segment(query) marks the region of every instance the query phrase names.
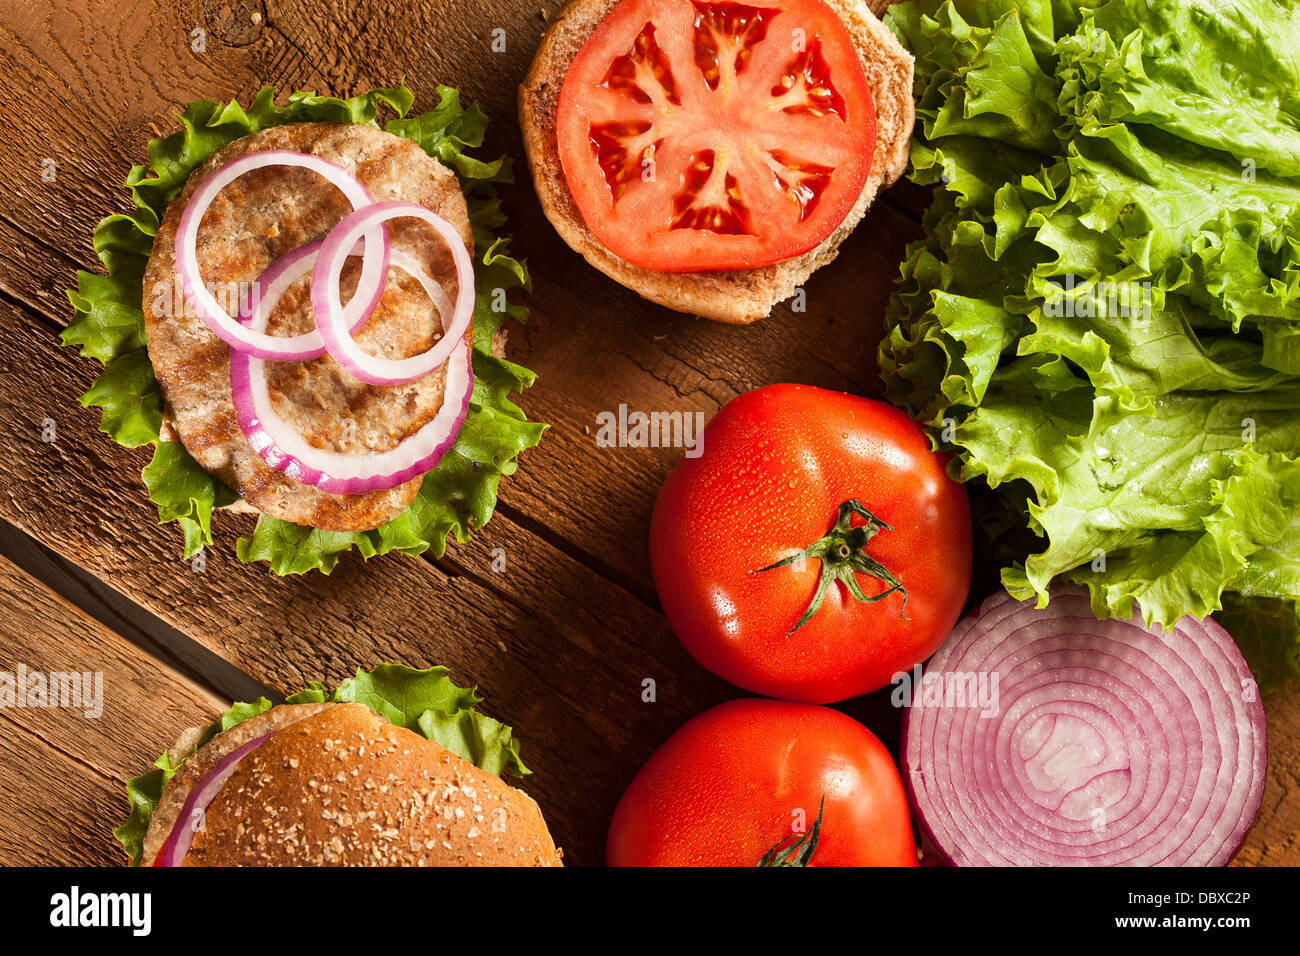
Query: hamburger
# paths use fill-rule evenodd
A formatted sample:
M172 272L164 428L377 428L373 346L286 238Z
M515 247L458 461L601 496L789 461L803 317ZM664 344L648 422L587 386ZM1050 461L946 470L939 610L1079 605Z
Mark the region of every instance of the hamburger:
M491 232L503 223L493 186L511 175L504 159L486 163L469 152L481 143L487 118L446 86L434 111L407 118L414 94L402 86L344 99L295 92L282 107L265 87L246 111L238 104L192 103L180 118L183 131L149 144L152 172L137 166L127 178L137 209L102 221L94 239L108 276L80 273L65 341L106 366L82 403L103 409L101 429L126 446L156 446L143 480L162 521L181 524L187 560L212 543L211 513L219 507L258 515L258 525L235 546L241 561L266 560L277 574L331 570L342 551L442 553L448 534L464 540L491 517L500 476L514 472L519 451L536 443L544 427L530 422L508 396L532 383L532 373L503 359L506 319L525 316L504 294L528 283L527 270ZM380 127L381 110L395 117Z
M664 307L730 323L749 323L765 316L835 255L882 189L897 180L906 168L913 124L913 59L863 0L764 0L751 5L711 0L570 0L548 28L518 94L519 116L536 193L550 222L568 245L610 278Z
M187 730L150 772L128 781L132 817L114 831L135 866L557 866L562 861L535 801L501 777L527 774L511 729L477 712L475 691L452 684L444 668L416 669L383 664L371 672L360 671L330 694L318 683L275 707L267 700L237 705L210 726Z

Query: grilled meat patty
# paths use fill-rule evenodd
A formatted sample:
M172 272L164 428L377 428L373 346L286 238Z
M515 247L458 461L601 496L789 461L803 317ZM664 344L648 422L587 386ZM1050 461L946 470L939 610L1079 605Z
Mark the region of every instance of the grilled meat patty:
M231 143L194 171L181 194L171 203L157 233L144 282L148 351L163 392L167 422L192 456L255 509L270 516L334 532L372 529L400 514L415 498L422 479L416 478L392 489L357 495L333 495L300 483L267 466L241 433L231 398L228 345L210 331L184 299L175 266L175 232L192 192L215 168L243 154L278 149L310 153L339 165L361 181L376 201L401 200L425 206L450 222L472 252L473 241L464 197L453 173L409 140L360 124L299 123L266 129ZM209 207L198 230L197 255L202 279L231 315L268 265L295 248L325 236L352 208L343 195L319 175L297 167L275 166L249 172L224 188ZM390 450L434 417L444 401L445 370L399 386L371 386L355 380L327 355L306 363L266 363L272 407L314 446L350 455ZM355 336L365 352L397 360L427 350L443 334L441 317L417 281L398 268L390 268L384 296L373 316ZM456 272L446 243L424 222L399 218L388 223L391 244L416 259L454 302L457 292ZM313 329L308 275L289 288L270 316L267 333L288 337ZM347 303L361 270L361 258L353 255L343 269L342 300Z

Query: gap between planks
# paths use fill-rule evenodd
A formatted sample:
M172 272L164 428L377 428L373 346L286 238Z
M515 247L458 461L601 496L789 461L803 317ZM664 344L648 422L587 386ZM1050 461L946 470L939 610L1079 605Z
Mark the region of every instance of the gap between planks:
M183 674L225 700L251 701L265 695L278 702L280 695L105 584L98 578L65 559L4 519L0 519L0 556L43 584L64 600L101 625L177 672Z
M573 862L596 863L603 855L604 824L623 788L657 745L696 712L737 693L695 665L657 615L572 559L504 520L491 522L464 552L502 542L509 548L513 573L492 581L513 591L516 600L507 601L473 576L450 578L431 563L394 556L367 564L345 561L330 578L278 579L262 567L240 566L229 552L234 533L247 531L251 521L225 514L217 522L222 546L209 551L204 588L196 592L190 568L178 560L175 528L161 528L137 478L147 451L120 449L94 428L95 413L77 408L75 398L91 379L91 364L49 347L49 328L23 311L0 305L18 320L0 322L0 353L25 358L24 374L3 376L7 401L0 403L0 429L16 454L0 470L7 493L0 497L0 515L266 685L288 692L315 678L329 684L386 659L416 665L445 664L459 682L482 686L486 712L520 729L533 776L527 783ZM39 441L42 408L60 408L58 440L49 444ZM659 684L655 703L641 700L642 681L651 676Z
M0 865L119 865L126 861L110 829L126 818L128 810L124 788L127 778L147 770L153 759L174 742L185 728L206 723L230 703L149 654L61 597L5 557L0 557L0 592L7 597L0 633L4 637L0 667L13 673L20 664L36 672L100 672L103 676L100 716L88 716L85 708L4 708L0 714L0 846Z

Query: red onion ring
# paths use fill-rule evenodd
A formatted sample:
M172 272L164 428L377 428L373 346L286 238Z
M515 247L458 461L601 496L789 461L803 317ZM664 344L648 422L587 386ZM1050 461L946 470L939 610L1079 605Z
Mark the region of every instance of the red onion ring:
M327 347L319 329L293 337L275 337L242 325L222 308L204 284L198 268L196 247L198 230L205 212L223 187L252 170L279 165L303 167L322 176L343 193L355 210L375 205L365 185L341 167L317 156L286 150L270 150L239 156L215 170L194 191L181 216L175 239L176 265L185 299L210 330L230 345L233 352L249 353L259 359L282 361L306 361L324 354ZM372 315L381 297L390 254L387 230L381 225L353 238L364 240L366 252L357 288L345 310L340 306L340 323L349 330L357 328ZM370 254L377 248L380 255Z
M423 377L448 361L468 328L473 315L474 293L473 263L461 237L446 219L419 205L397 201L387 201L358 208L342 220L326 237L312 274L311 297L317 326L329 354L356 379L371 385L397 385ZM344 261L357 241L387 221L396 218L416 218L432 226L449 248L457 273L457 296L451 316L441 313L444 336L423 354L396 360L372 356L361 350L349 332L347 317L339 298L339 280Z
M430 422L389 451L357 455L343 454L314 447L272 410L264 360L248 353L232 351L230 368L232 399L240 426L248 441L268 465L294 479L333 494L360 494L392 488L433 469L453 444L467 414L473 389L472 345L465 341L463 327L458 340L445 333L438 343L451 342L450 352L459 340L463 348L454 351L447 366L443 405ZM252 331L261 332L281 295L295 281L306 274L318 250L306 245L283 256L266 270L260 280L267 289L251 316L240 312ZM446 293L424 273L417 262L399 250L391 250L391 264L407 271L419 281L442 315L448 315ZM322 259L317 257L313 285Z
M1146 628L1137 613L1131 620L1097 620L1084 592L1055 588L1044 611L1000 593L984 602L976 616L965 618L929 663L905 720L901 769L916 816L931 845L952 864L963 865L1225 865L1237 851L1261 803L1266 765L1264 714L1251 673L1232 638L1214 621L1183 618L1169 633ZM982 719L979 707L926 703L925 688L956 686L966 674L997 688L997 712Z
M257 327L257 332L264 330L274 306L291 285L311 272L317 260L324 239L318 239L290 251L271 264L255 282L256 295L241 303L238 320L243 325L248 326L265 302L266 314ZM365 310L357 310L350 331L355 333L366 323L381 299L386 283L382 276L377 293ZM396 265L409 271L406 265L413 261L410 256L389 246L388 265ZM364 256L364 239L351 249L348 256ZM436 284L437 296L435 304L447 302L446 294ZM323 344L305 361L327 354ZM235 349L236 354L245 354L242 349Z
M272 732L250 741L224 757L213 766L189 791L180 813L163 847L153 865L161 867L180 867L205 812L244 757L276 734Z

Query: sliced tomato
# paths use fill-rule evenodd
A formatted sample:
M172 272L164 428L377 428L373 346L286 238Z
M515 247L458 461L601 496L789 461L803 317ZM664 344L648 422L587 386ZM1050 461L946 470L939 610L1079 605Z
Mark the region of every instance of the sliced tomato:
M663 272L719 271L753 268L792 258L818 246L842 222L859 197L869 172L876 134L874 98L850 35L838 16L822 0L772 0L757 5L699 0L623 0L597 28L570 65L561 92L557 116L558 145L565 178L586 225L605 247L632 264Z

